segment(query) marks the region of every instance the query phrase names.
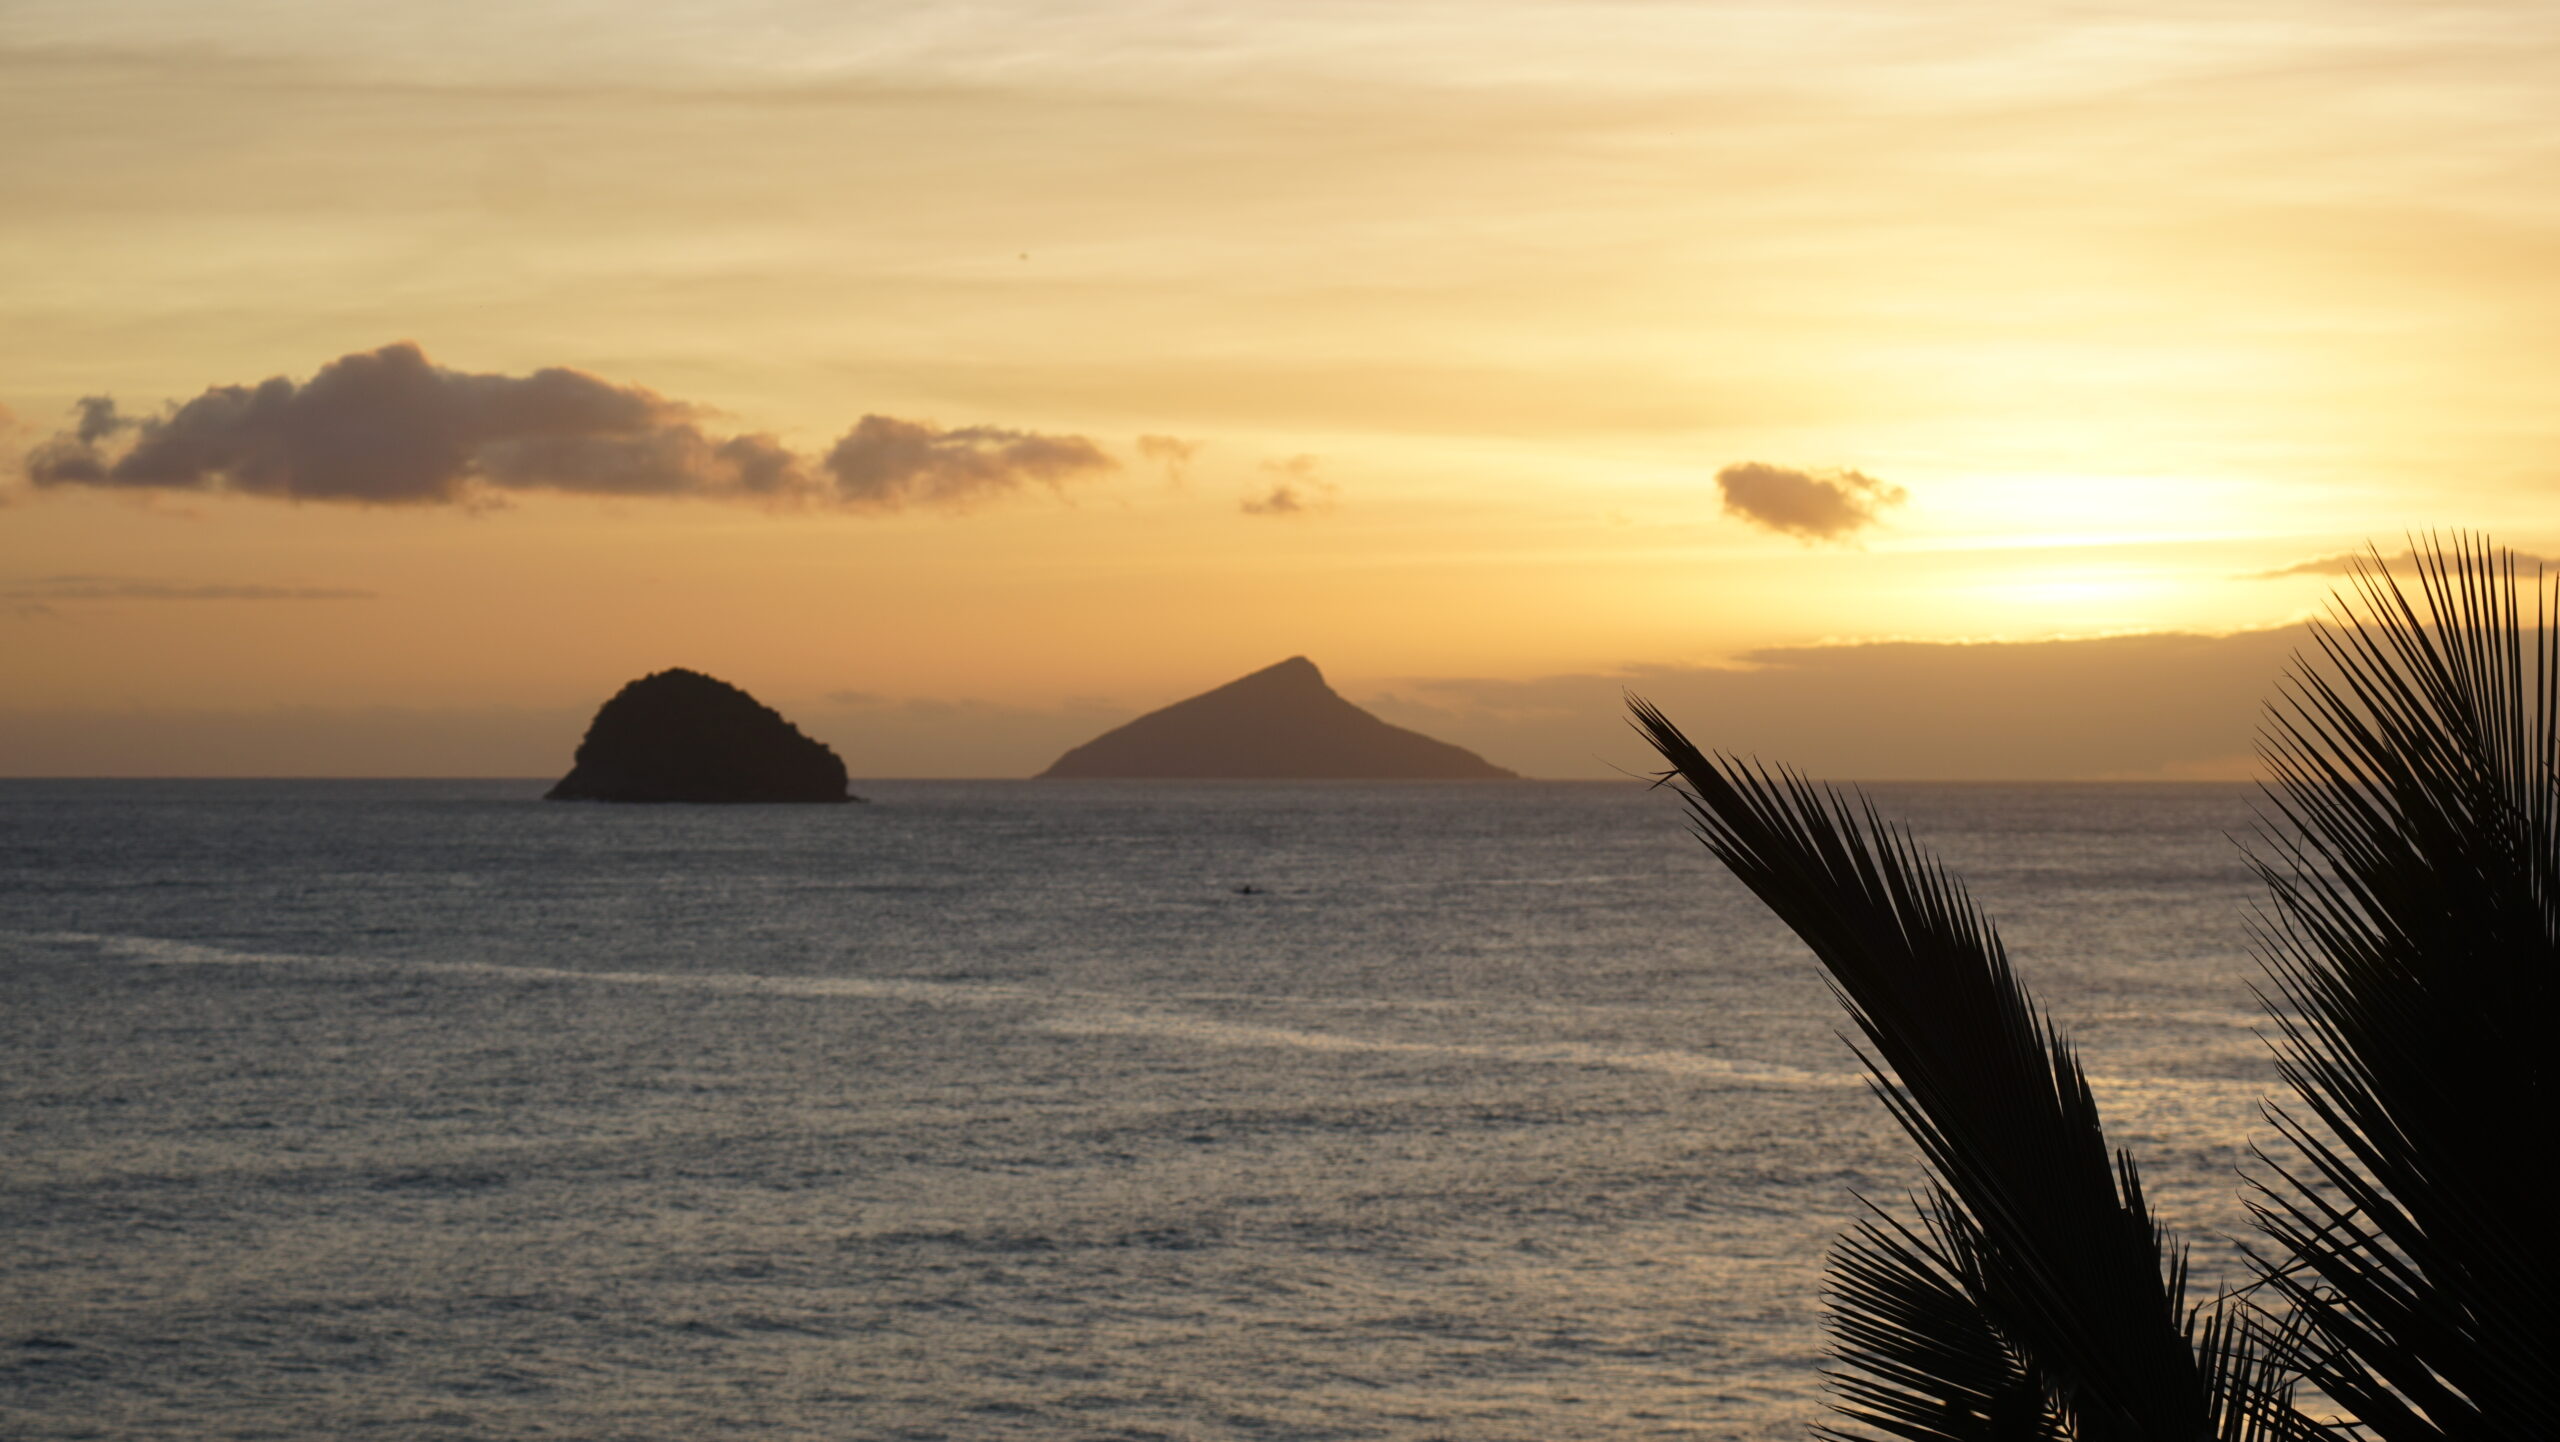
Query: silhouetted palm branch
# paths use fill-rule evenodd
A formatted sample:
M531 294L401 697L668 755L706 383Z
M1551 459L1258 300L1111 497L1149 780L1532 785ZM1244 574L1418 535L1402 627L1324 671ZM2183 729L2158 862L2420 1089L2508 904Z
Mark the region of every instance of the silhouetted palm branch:
M1944 868L1866 803L1793 775L1702 753L1653 705L1632 700L1637 724L1684 784L1695 830L1708 849L1810 946L1873 1052L1878 1094L1922 1151L1943 1189L1931 1211L1932 1245L1908 1231L1861 1230L1844 1249L1836 1277L1843 1359L1855 1369L1849 1414L1906 1437L2042 1436L1982 1406L1960 1420L1956 1401L1987 1391L1979 1376L1952 1372L1951 1296L1962 1294L1976 1314L1960 1346L1967 1357L1987 1356L1974 1332L1994 1338L2045 1391L2048 1405L2077 1438L2198 1439L2225 1413L2283 1421L2291 1414L2270 1399L2234 1400L2218 1390L2251 1382L2259 1370L2199 1354L2199 1343L2225 1346L2231 1325L2186 1309L2184 1251L2153 1222L2132 1159L2109 1152L2096 1105L2072 1049L2019 983L1996 932ZM1947 1421L1935 1431L1909 1431L1935 1405ZM1909 1319L1927 1316L1941 1329L1929 1335Z
M1652 705L1632 701L1638 726L1673 768L1704 844L1812 948L1875 1054L1876 1088L1939 1179L1916 1228L1880 1215L1844 1240L1832 1269L1845 1415L1898 1438L2305 1438L2332 1431L2295 1411L2291 1389L2306 1380L2349 1409L2348 1430L2397 1439L2545 1436L2560 1416L2552 1327L2554 1221L2542 1177L2552 1133L2545 1053L2560 946L2560 638L2539 586L2529 635L2509 554L2469 540L2419 550L2416 603L2376 559L2354 576L2357 601L2314 632L2323 665L2297 664L2266 735L2272 813L2259 866L2275 905L2260 934L2282 1009L2278 1064L2298 1103L2270 1114L2304 1160L2261 1187L2255 1208L2274 1246L2254 1257L2280 1310L2237 1304L2184 1309L2184 1252L2151 1220L2131 1158L2109 1156L2094 1103L2073 1054L2012 973L1995 931L1940 866L1866 804L1787 773L1700 752Z
M2257 1210L2281 1253L2271 1271L2301 1320L2296 1365L2375 1434L2392 1439L2549 1435L2560 1422L2560 1358L2550 1321L2555 1283L2551 1190L2542 1181L2552 1138L2547 1056L2560 942L2560 670L2539 584L2529 633L2510 554L2467 539L2418 549L2416 602L2374 561L2354 573L2355 599L2314 632L2325 667L2297 667L2265 738L2275 822L2259 866L2276 904L2262 947L2282 998L2280 1066L2299 1103L2274 1118L2308 1163L2263 1190Z
M1833 1373L1844 1415L1891 1436L1925 1442L1943 1439L1997 1439L2036 1442L2067 1436L2049 1384L2025 1355L1987 1320L1982 1300L1988 1288L1980 1237L1958 1202L1937 1191L1920 1205L1925 1233L1882 1213L1858 1225L1837 1247L1831 1265L1837 1357L1849 1370ZM1820 1427L1823 1436L1848 1439L1856 1434Z

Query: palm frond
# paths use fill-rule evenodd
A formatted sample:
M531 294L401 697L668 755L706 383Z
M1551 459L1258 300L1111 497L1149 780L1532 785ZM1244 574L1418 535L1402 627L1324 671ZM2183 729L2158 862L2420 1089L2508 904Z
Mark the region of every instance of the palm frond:
M2017 979L1996 931L1957 882L1902 829L1887 825L1869 805L1795 775L1700 752L1659 709L1631 697L1636 723L1682 784L1696 834L1812 950L1874 1054L1878 1094L1920 1148L1949 1200L1947 1236L1978 1238L1978 1265L1950 1268L1865 1233L1843 1254L1843 1358L1878 1387L1912 1395L1910 1376L1948 1363L1917 1340L1892 1309L1922 1304L1914 1266L1927 1262L1969 1297L1981 1327L2016 1351L2080 1439L2195 1439L2208 1436L2224 1414L2290 1416L2266 1398L2234 1400L2216 1389L2248 1385L2260 1371L2198 1355L2199 1326L2225 1346L2231 1329L2187 1312L2184 1250L2153 1221L2132 1159L2110 1154L2094 1099L2072 1049ZM1894 1415L1882 1392L1855 1392L1872 1424Z
M2216 1401L2209 1435L2221 1442L2307 1442L2340 1436L2338 1429L2306 1417L2295 1405L2301 1330L2299 1319L2291 1315L2271 1316L2236 1298L2225 1298L2198 1314L2190 1331L2196 1354L2208 1373L2207 1391Z
M2256 863L2274 898L2261 949L2281 999L2279 1065L2297 1103L2274 1116L2304 1162L2277 1171L2256 1206L2281 1255L2267 1270L2300 1319L2290 1353L2301 1372L2383 1439L2541 1435L2560 1414L2560 1369L2549 1320L2556 1286L2551 1208L2541 1171L2553 1141L2547 1055L2560 931L2560 657L2539 581L2528 629L2512 554L2463 537L2418 548L2415 600L2375 557L2353 576L2354 598L2315 630L2318 664L2297 664L2264 735L2272 816Z
M1830 1268L1837 1356L1848 1370L1833 1373L1843 1415L1885 1435L1913 1442L2057 1442L2068 1435L2049 1383L2026 1355L1991 1324L1981 1303L1988 1290L1982 1239L1959 1204L1939 1190L1919 1205L1925 1230L1917 1230L1881 1212L1854 1228L1836 1248ZM1856 1434L1825 1427L1817 1432L1840 1442L1855 1442Z

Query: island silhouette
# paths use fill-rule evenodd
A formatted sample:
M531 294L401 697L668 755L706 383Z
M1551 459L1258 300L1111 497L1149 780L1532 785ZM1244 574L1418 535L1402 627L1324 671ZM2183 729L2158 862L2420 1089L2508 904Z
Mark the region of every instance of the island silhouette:
M1495 766L1466 749L1390 724L1339 696L1307 657L1296 656L1211 690L1141 716L1064 753L1038 779L1215 779L1456 780L1517 779L1517 773Z
M843 802L861 799L848 794L846 767L836 754L740 688L701 673L678 668L653 673L627 684L600 708L576 752L572 770L545 795L548 800L708 803Z

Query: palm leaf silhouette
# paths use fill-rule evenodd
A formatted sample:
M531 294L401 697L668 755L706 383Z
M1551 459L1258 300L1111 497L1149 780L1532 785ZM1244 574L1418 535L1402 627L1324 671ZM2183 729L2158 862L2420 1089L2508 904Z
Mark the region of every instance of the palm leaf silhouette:
M2077 1058L2011 969L1995 930L1941 866L1866 803L1786 772L1699 751L1656 707L1631 697L1636 723L1681 784L1699 838L1813 950L1870 1049L1876 1089L1937 1177L1917 1227L1880 1215L1846 1238L1832 1262L1842 1413L1869 1428L1907 1439L2305 1438L2339 1431L2397 1439L2543 1436L2560 1413L2547 1301L2555 1294L2550 1209L2539 1169L2552 1148L2545 1043L2560 936L2560 649L2538 581L2533 626L2524 625L2512 555L2466 539L2415 551L2420 596L2413 602L2375 555L2286 684L2266 731L2269 813L2256 863L2274 899L2260 942L2279 999L2277 1057L2295 1104L2269 1113L2303 1161L2272 1168L2254 1203L2269 1244L2253 1253L2272 1304L2185 1305L2185 1251L2150 1218L2134 1161L2110 1151ZM2315 1423L2292 1405L2297 1381L2313 1384L2352 1414L2345 1424Z
M2540 581L2527 627L2512 555L2461 537L2414 550L2418 597L2409 596L2375 554L2314 637L2324 665L2297 667L2264 737L2273 815L2257 862L2275 901L2261 944L2281 999L2279 1062L2296 1104L2272 1114L2306 1167L2281 1171L2257 1200L2275 1282L2300 1316L2299 1369L2381 1438L2547 1435L2560 1415L2560 1355L2548 1320L2554 1284L2551 1196L2541 1177L2552 1139L2547 1032L2560 947L2560 672Z
M1887 1435L1923 1442L1971 1438L2041 1442L2066 1436L2050 1383L2027 1356L1992 1325L1984 1311L1987 1288L1982 1241L1959 1204L1940 1191L1922 1204L1923 1232L1881 1212L1854 1228L1835 1251L1831 1268L1839 1358L1848 1369L1833 1373L1843 1414ZM1847 1439L1857 1435L1824 1427L1824 1436Z
M2194 1441L2225 1412L2283 1414L2272 1401L2238 1404L2226 1393L2257 1373L2197 1355L2203 1331L2224 1338L2228 1325L2185 1305L2185 1249L2153 1221L2133 1159L2110 1152L2093 1095L2071 1047L2018 980L1995 929L1940 864L1865 802L1797 776L1701 752L1650 702L1631 700L1637 725L1672 767L1704 845L1810 947L1870 1049L1878 1096L1921 1149L1941 1188L1929 1210L1930 1236L1870 1227L1852 1236L1834 1270L1851 1416L1905 1438L2044 1436L2017 1418L2054 1414L2078 1438ZM2042 1393L2041 1410L1991 1407L1980 1377L1957 1378L1946 1348L1958 1335L1950 1301L1960 1294L1972 1307L1964 1348L1981 1356L1988 1337ZM1940 1430L1920 1429L1934 1408Z

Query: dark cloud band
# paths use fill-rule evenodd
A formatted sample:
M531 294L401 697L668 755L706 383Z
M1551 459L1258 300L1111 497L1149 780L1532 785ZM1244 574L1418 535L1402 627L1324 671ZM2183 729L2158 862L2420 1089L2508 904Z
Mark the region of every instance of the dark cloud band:
M1115 466L1091 440L987 427L944 430L926 423L867 415L816 467L765 433L718 435L704 429L699 407L558 366L523 376L466 372L435 365L411 342L335 359L304 383L277 376L254 386L220 385L158 415L129 417L107 396L82 399L75 424L27 453L25 471L35 485L229 492L282 499L386 505L448 505L490 493L541 491L620 497L695 497L780 503L835 502L872 512L916 506L960 507L1037 482L1053 487Z

